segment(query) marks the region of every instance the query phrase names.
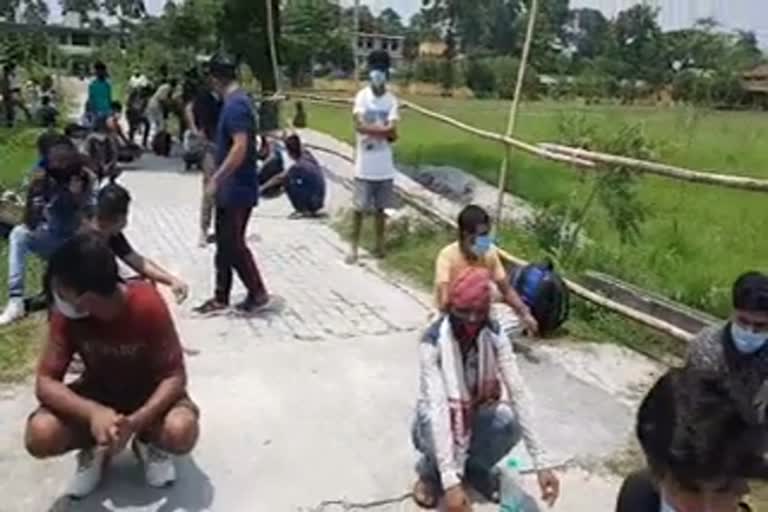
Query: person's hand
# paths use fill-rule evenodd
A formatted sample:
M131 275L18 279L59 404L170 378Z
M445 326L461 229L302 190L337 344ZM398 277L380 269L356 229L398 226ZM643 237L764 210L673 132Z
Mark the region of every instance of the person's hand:
M175 278L171 285L171 290L173 293L176 300L177 304L182 304L187 298L189 294L189 289L188 285L184 282Z
M132 436L137 433L136 426L130 417L122 416L118 416L117 420L110 430L111 444L110 451L113 455L117 455L124 450Z
M445 512L471 512L472 510L471 504L461 484L449 488L445 492L443 502Z
M550 470L543 470L538 472L538 480L541 492L541 499L550 507L554 506L559 497L560 491L560 482L556 475Z
M85 180L80 176L71 176L69 183L69 189L70 193L76 196L82 194L85 188Z
M214 174L208 181L205 188L205 193L207 197L214 197L216 193L218 185L216 177Z
M530 312L528 312L522 316L522 322L529 335L535 337L539 335L539 326L537 321Z
M392 128L387 138L388 142L391 143L395 143L398 139L398 133L396 128Z
M121 416L112 409L105 407L100 407L90 416L90 429L91 433L98 446L111 448L115 438L115 428Z

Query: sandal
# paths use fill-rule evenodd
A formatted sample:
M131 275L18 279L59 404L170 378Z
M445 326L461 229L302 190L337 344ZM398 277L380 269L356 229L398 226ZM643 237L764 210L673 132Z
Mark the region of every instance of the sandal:
M422 509L436 509L438 505L438 492L436 484L427 480L420 478L414 485L412 493L414 502Z
M226 310L229 306L215 299L209 299L201 305L192 310L196 313L206 315L215 313L220 312Z

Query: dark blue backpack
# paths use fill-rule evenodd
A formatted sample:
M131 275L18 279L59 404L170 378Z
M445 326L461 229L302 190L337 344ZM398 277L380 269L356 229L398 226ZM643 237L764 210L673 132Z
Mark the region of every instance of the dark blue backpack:
M511 284L529 308L532 314L539 324L540 333L544 335L553 333L568 320L570 306L569 297L569 291L562 278L554 271L554 265L550 262L531 264L513 271L511 278Z

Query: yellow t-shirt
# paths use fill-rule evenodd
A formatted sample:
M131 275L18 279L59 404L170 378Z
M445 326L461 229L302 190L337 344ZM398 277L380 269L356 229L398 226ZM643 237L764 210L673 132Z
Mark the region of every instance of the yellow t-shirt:
M436 304L440 305L439 289L441 285L450 283L467 268L474 266L488 269L491 273L492 279L496 282L502 281L506 279L506 273L497 249L493 247L480 259L469 261L462 252L458 242L454 242L441 250L437 258L435 268L435 294Z

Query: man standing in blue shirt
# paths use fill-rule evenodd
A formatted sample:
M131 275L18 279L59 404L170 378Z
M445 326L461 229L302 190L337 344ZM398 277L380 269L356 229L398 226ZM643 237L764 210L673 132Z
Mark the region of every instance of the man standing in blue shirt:
M225 309L229 306L233 275L235 270L248 291L246 299L235 307L242 313L252 313L265 306L269 301L268 294L245 237L248 222L253 208L257 205L259 196L259 182L256 161L255 131L256 123L251 101L236 81L236 66L234 61L222 55L215 55L210 61L210 75L214 88L223 101L216 136L216 157L217 169L210 179L205 193L215 197L216 273L215 296L196 309L201 313L211 313Z

